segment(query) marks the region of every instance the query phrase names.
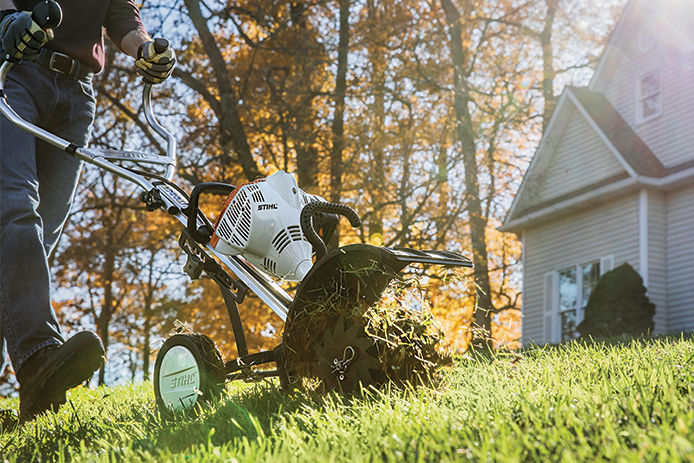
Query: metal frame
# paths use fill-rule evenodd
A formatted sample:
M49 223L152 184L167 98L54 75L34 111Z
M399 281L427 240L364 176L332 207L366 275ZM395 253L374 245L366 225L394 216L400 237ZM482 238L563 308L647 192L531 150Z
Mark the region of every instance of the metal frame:
M176 165L177 143L172 134L159 124L154 114L152 104L152 87L148 83L144 85L142 97L143 111L148 125L166 141L166 156L138 152L89 148L77 146L25 120L16 113L8 103L4 90L6 78L14 64L6 61L0 67L0 113L23 130L77 158L133 183L143 190L141 197L149 210L162 209L177 219L184 226L179 244L190 260L185 269L193 279L194 272L188 272L189 266L202 265L197 274L204 270L220 287L232 326L239 357L225 363L228 379L252 379L279 375L278 371L252 371L251 366L273 362L279 363L280 346L273 350L249 355L237 303L241 302L247 291L251 290L285 322L292 299L277 283L242 257L222 255L208 245L204 249L192 240L185 230L188 218L183 212L188 206L188 199L172 180ZM149 171L135 172L114 162L131 162L137 165L165 166L163 175ZM198 217L198 225L210 224L208 220L200 210ZM217 261L228 268L238 279L232 278ZM160 179L150 182L150 177Z

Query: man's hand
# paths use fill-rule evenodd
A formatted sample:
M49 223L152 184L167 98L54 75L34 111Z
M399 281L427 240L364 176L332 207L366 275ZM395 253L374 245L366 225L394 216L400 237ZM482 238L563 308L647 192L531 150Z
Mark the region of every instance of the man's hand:
M138 49L136 63L139 73L143 75L145 82L151 84L159 84L168 78L171 74L176 63L176 58L173 50L166 39L157 38L143 43Z
M0 45L4 52L4 58L14 62L18 61L24 58L30 58L39 53L40 49L46 44L49 39L47 32L42 29L32 18L30 12L16 12L6 15L0 22Z

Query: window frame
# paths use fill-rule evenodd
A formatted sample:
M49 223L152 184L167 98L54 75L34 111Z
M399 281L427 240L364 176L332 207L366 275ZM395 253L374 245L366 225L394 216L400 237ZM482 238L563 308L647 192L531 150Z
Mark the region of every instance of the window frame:
M557 295L554 302L554 314L555 312L558 339L560 342L575 339L575 337L565 337L562 325L562 314L574 310L576 327L583 321L587 300L584 301L583 271L585 267L595 264L598 270L598 280L603 273L601 257L581 263L560 268L555 272L557 276L554 283L554 290ZM560 276L564 272L571 271L572 269L575 273L576 297L574 307L563 310L560 309L561 303L561 294L560 290L561 280Z
M663 114L663 86L662 73L660 69L653 69L646 72L641 73L637 79L635 89L635 101L636 123L641 124L655 119L659 117ZM642 89L643 81L653 75L657 77L658 86L657 91L652 92L647 94L643 94ZM645 101L653 97L657 97L658 106L656 111L652 114L645 116L643 111Z

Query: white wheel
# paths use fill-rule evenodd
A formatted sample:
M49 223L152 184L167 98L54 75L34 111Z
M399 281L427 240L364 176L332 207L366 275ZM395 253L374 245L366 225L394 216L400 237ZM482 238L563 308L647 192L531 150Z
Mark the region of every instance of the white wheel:
M206 336L200 335L177 334L168 339L158 353L155 365L154 380L154 390L157 404L163 412L179 412L193 408L198 403L209 400L220 393L224 387L223 361L212 340Z

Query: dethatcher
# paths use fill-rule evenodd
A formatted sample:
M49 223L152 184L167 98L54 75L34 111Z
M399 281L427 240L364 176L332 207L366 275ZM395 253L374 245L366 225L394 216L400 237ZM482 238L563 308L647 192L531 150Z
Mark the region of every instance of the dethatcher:
M142 190L140 197L148 211L163 210L182 224L178 244L188 258L183 270L194 280L204 274L216 282L222 292L239 357L224 360L212 339L203 334L176 333L164 342L157 355L154 374L154 391L158 406L164 411L189 409L221 392L226 381L277 377L285 388L308 378L318 379L326 390L352 391L363 385L378 385L392 377L379 360L379 350L388 349L387 343L380 346L368 331L378 329L368 321L384 291L406 266L415 263L440 265L450 267L473 267L469 259L453 252L380 247L366 244L351 244L327 251L326 245L336 228L340 217L345 217L354 228L361 225L356 212L345 205L330 203L318 196L305 193L299 188L293 175L282 171L268 177L237 186L220 183L203 183L195 186L189 195L173 181L176 159L176 139L156 121L151 105L151 86L145 85L143 91L143 110L149 126L166 140L167 148L164 156L138 152L91 148L76 146L24 120L12 110L2 90L12 63L4 62L0 68L0 112L16 125L70 155L132 182ZM238 307L250 292L255 293L285 324L281 342L274 349L249 354ZM197 205L203 194L227 196L214 224ZM279 285L278 281L299 282L293 298Z

